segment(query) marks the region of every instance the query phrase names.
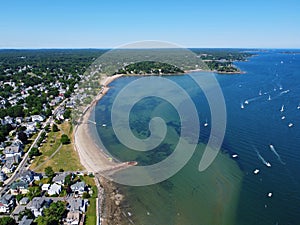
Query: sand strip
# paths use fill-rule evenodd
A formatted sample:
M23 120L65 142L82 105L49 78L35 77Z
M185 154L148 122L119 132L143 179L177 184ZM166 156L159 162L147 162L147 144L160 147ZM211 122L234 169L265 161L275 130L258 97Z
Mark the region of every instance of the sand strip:
M109 170L119 165L118 163L112 161L110 157L98 146L93 138L93 135L90 135L89 124L89 118L92 111L94 107L101 98L106 94L109 89L107 85L114 81L116 79L123 75L115 75L113 76L105 78L99 82L104 86L101 92L99 93L88 107L82 118L82 120L80 124L76 126L75 131L74 137L75 147L78 152L80 159L81 164L90 172L94 172L95 173L100 171Z

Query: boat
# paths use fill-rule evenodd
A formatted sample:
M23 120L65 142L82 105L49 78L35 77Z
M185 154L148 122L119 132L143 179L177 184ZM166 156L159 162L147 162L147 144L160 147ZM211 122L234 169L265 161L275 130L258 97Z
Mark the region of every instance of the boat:
M249 104L249 101L247 100L244 101L245 104Z
M293 123L289 123L288 126L288 127L292 127L293 125Z
M272 100L271 99L271 96L269 94L268 101Z
M241 105L241 109L244 109L244 106L242 102Z
M300 109L300 105L299 106L298 104L297 109Z
M282 116L281 119L283 120L287 117L284 116Z
M233 153L232 158L237 158L238 156L238 154L234 154Z
M284 106L283 104L280 110L280 112L283 112L284 110Z
M267 162L264 164L268 167L271 167L271 164L268 162Z
M255 174L257 174L261 171L259 169L255 169L253 172Z
M204 122L204 127L207 127L208 125L207 119L205 123Z
M260 89L259 93L260 97L262 95L262 91Z
M270 191L268 194L268 198L269 196L271 198L273 195L272 191L271 193Z
M106 127L107 125L106 124L102 124L102 127Z

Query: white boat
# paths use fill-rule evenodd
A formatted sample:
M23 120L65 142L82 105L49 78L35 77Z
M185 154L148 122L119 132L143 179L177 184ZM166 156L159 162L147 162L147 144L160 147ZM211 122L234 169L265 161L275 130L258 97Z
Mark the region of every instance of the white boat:
M297 109L300 109L300 105L299 106L298 104Z
M285 62L282 61L279 63L283 64Z
M268 167L271 167L271 164L268 162L267 162L264 164Z
M107 125L106 124L102 124L102 127L106 127Z
M253 172L255 174L257 174L261 171L259 169L255 169Z
M284 106L283 104L280 110L280 112L283 112L284 110Z
M241 109L244 109L244 106L242 102L241 105Z
M233 158L237 158L239 156L237 154L233 154L232 157Z
M283 120L287 117L284 116L282 116L281 119Z
M288 126L288 127L292 127L293 125L293 123L289 123Z
M208 122L207 121L204 123L204 127L207 127L208 126Z
M262 91L260 89L259 93L260 97L262 95Z
M249 104L249 101L247 100L244 101L245 104Z
M271 99L271 96L269 94L268 101L272 100Z
M273 195L272 191L271 193L270 191L268 194L268 198L269 196L271 198Z

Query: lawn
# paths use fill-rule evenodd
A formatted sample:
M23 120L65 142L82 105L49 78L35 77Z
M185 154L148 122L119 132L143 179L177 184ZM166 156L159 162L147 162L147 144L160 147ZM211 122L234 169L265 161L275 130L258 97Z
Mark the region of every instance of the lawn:
M96 211L96 198L90 198L89 200L90 206L89 204L88 209L86 213L86 220L85 224L88 225L95 225L97 220Z
M62 134L66 134L70 137L72 134L72 126L69 122L65 122L57 126L61 130L57 132L49 132L45 143L41 146L40 151L42 155L35 158L30 168L39 172L43 172L47 166L51 166L55 172L59 171L61 168L65 171L71 171L84 170L84 169L80 162L79 157L77 153L74 149L73 143L66 145L62 145L61 149L51 158L50 157L59 147L61 145L60 138Z

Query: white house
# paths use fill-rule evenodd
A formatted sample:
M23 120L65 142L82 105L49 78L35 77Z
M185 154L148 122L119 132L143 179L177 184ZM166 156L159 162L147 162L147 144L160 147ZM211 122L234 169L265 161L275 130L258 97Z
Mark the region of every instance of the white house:
M51 184L43 184L41 188L43 192L44 191L48 191Z
M57 195L55 194L59 195L61 191L61 186L55 183L51 185L48 191L48 195L52 196L53 195Z
M44 119L42 116L38 115L33 115L31 116L32 122L42 122Z
M26 127L26 131L30 133L33 132L37 131L36 130L36 122L29 122L25 125Z
M85 182L81 181L83 182L78 182L70 186L70 187L73 193L74 192L78 194L81 195L84 193L85 189Z

